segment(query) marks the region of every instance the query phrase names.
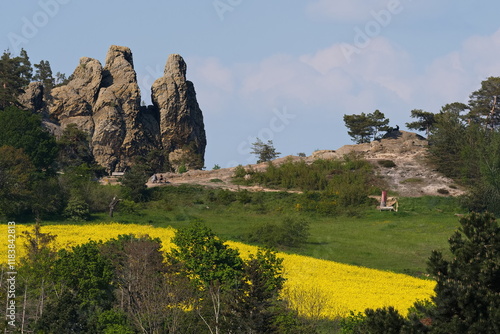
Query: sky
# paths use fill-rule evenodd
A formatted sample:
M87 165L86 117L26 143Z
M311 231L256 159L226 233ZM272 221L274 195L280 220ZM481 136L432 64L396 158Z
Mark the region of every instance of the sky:
M319 149L336 149L352 142L343 121L343 114L371 113L378 108L390 121L390 125L405 129L405 122L411 122L410 111L415 108L437 113L447 103L468 101L469 95L480 87L482 81L491 76L500 76L500 2L491 0L476 1L468 0L252 0L143 0L136 2L119 0L53 0L27 1L3 0L0 4L0 48L16 55L24 47L33 63L48 59L54 73L61 72L69 76L84 56L104 62L107 51L112 44L131 48L143 101L149 104L151 83L162 75L168 54L180 54L187 63L187 78L194 83L199 104L203 112L208 144L205 159L206 169L212 169L215 164L225 167L255 163L256 157L249 152L257 137L266 142L270 139L281 156L307 154Z

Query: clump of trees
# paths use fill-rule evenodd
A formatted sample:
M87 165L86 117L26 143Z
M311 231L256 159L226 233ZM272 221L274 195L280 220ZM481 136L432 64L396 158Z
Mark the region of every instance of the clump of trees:
M18 283L16 289L17 303L22 312L18 312L16 322L26 331L41 333L246 333L315 333L314 329L300 319L295 311L290 310L280 296L284 283L282 261L272 250L262 249L244 260L237 251L229 247L209 229L203 225L197 223L178 231L172 241L177 246L167 253L161 251L161 241L147 236L122 235L105 242L91 241L68 250L55 251L54 244L56 236L42 232L39 224L24 235L27 253L18 269ZM5 286L1 286L0 296L5 302ZM5 329L5 323L1 323L0 329Z
M432 162L440 172L459 181L470 189L469 195L464 198L464 205L473 211L490 211L500 215L500 177L498 171L500 167L500 159L498 153L500 149L500 78L491 77L481 83L481 88L471 94L468 105L456 102L445 105L437 114L420 111L414 114L419 120L414 128L421 130L425 128L428 133L430 158Z
M373 140L379 139L379 133L390 129L389 125L389 119L385 117L384 113L383 113L378 110L376 110L372 113L365 114L365 113L349 115L344 115L343 119L348 130L348 134L352 137L352 140L358 144L371 142Z

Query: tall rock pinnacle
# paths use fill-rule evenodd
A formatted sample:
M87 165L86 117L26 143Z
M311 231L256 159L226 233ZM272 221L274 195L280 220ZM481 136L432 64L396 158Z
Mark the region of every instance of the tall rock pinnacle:
M186 80L186 64L180 55L173 55L168 58L164 76L156 81L151 89L154 106L141 107L141 96L133 64L133 57L130 48L119 46L111 46L107 54L104 68L96 59L83 57L66 85L52 89L51 100L46 102L46 110L51 121L62 131L68 124L74 123L82 130L88 133L91 139L90 143L95 160L109 172L127 170L134 162L134 157L146 157L151 151L168 153L171 166L177 167L183 164L189 168L203 168L206 140L202 113L196 100L196 94L192 83ZM27 104L32 102L34 93L24 98Z
M203 115L196 98L196 94L193 83L186 79L186 64L180 55L174 54L169 56L165 67L164 76L156 80L152 87L152 99L154 106L158 109L160 116L160 135L163 148L170 153L169 159L174 168L184 164L189 168L199 168L203 167L204 161L204 155L207 142L204 128Z

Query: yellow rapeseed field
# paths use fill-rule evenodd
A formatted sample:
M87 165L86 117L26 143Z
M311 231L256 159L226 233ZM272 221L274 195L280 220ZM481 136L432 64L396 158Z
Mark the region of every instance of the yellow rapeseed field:
M363 311L367 308L377 308L387 306L395 306L403 315L416 300L429 298L433 293L435 282L427 280L418 279L410 276L344 264L297 255L278 253L283 259L286 281L284 295L302 315L310 317L324 317L333 318L346 316L351 311ZM154 238L161 238L163 245L163 251L168 251L172 246L170 239L175 235L175 230L171 228L157 228L152 226L129 224L110 223L104 224L70 225L49 225L43 226L42 231L57 235L56 243L58 248L67 248L93 240L100 240L104 241L122 234L148 235ZM17 241L17 259L23 255L23 244L22 231L30 230L32 226L16 225ZM227 243L233 248L237 248L244 258L257 251L256 247L231 241ZM0 255L3 262L7 262L7 233L1 233L6 237L0 238ZM7 232L7 226L3 225L3 231Z

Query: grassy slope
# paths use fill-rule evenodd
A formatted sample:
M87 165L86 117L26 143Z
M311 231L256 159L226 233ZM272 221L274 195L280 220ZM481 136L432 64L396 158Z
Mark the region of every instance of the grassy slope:
M264 194L265 198L246 204L236 202L226 205L206 201L207 191L186 188L182 191L170 193L140 209L135 213L117 213L113 219L103 214L94 217L94 221L114 221L127 223L151 224L157 226L171 226L175 228L186 226L193 220L201 220L215 231L221 238L238 241L245 241L244 236L253 230L256 226L270 222L280 222L284 215L303 215L310 223L311 235L306 245L298 249L287 249L286 251L328 260L420 276L425 271L427 259L433 249L446 250L448 246L447 241L458 225L458 219L453 214L458 211L454 199L431 197L400 199L400 212L379 212L372 208L360 213L361 217L331 216L293 212L294 195L278 194Z

